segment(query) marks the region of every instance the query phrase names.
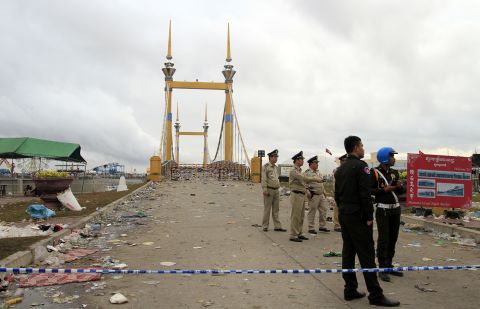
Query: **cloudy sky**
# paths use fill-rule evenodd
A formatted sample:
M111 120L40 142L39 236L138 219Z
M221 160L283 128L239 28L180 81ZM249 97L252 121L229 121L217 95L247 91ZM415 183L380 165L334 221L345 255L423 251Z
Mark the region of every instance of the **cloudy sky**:
M166 1L2 0L0 4L0 136L27 136L79 143L90 166L113 161L125 163L128 170L145 168L151 155L158 151L162 128L164 105L164 78L162 70L167 48L168 21L172 19L173 61L177 70L174 77L178 80L223 81L221 71L225 63L227 21L231 24L232 55L235 68L234 97L237 114L249 155L258 149L279 149L281 163L302 149L307 157L318 153L322 159L327 147L337 156L343 154L343 137L353 134L362 137L367 152L372 152L383 146L392 146L401 153L422 151L430 153L468 155L480 148L480 132L476 126L480 116L478 82L480 78L480 4L476 1L382 1L301 0L241 1ZM204 106L208 103L210 126L210 151L216 150L225 96L220 92L177 90L172 100L179 103L182 131L201 130ZM185 137L181 142L182 162L201 162L202 141L197 137ZM325 161L329 167L333 166L333 157L327 156Z

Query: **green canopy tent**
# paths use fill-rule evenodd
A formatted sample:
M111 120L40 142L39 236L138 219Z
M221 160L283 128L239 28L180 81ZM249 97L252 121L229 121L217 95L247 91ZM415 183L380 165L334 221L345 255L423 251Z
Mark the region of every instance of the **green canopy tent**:
M83 172L85 176L86 168L86 160L81 155L81 148L79 144L61 142L25 137L19 138L0 138L0 158L7 159L39 158L50 159L67 162L71 162L84 163L85 165ZM85 179L85 177L82 184L82 193ZM22 174L22 180L23 178L23 172Z
M21 138L0 138L0 158L10 159L31 158L37 157L57 160L61 161L86 163L85 159L82 157L80 152L81 148L79 144L60 142L26 137Z

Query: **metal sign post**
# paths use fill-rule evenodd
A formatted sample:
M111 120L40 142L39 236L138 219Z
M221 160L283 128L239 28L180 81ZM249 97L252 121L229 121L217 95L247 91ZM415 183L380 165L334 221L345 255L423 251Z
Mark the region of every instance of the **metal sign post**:
M262 158L265 157L265 150L258 150L257 152L258 156L260 159L260 183L262 180L262 166L263 168L262 162Z

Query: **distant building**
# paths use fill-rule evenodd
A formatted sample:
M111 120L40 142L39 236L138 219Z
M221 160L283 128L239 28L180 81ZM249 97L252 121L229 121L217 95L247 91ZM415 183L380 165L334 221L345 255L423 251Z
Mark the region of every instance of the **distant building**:
M375 167L379 165L380 164L377 159L377 152L374 152L370 153L370 159L366 160L368 159L363 160L371 167ZM397 170L402 171L406 171L407 169L407 160L399 159L396 158L396 162L394 168Z

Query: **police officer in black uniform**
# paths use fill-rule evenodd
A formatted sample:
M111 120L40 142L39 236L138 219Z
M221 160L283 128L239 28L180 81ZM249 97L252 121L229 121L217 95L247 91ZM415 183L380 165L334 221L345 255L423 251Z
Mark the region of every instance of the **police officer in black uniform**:
M373 234L373 205L371 195L371 184L370 169L366 163L360 159L364 157L364 149L361 139L356 136L350 136L344 139L345 149L348 155L346 162L338 168L335 174L335 200L339 208L339 217L343 242L342 257L342 269L350 269L355 267L355 257L357 254L362 268L376 268ZM392 307L401 305L398 301L394 301L385 297L378 281L376 273L370 272L363 272L364 277L369 293L368 297L370 304L380 306ZM348 301L364 297L365 293L357 291L358 283L355 273L342 273L345 282L344 291L344 299Z
M371 170L371 183L372 195L374 195L374 204L376 208L375 216L377 224L378 235L377 244L377 257L380 268L389 268L393 267L393 258L395 254L395 248L398 237L400 224L401 210L398 198L398 195L404 193L405 189L399 179L399 172L391 167L395 164L394 154L398 153L391 147L383 147L377 151L377 159L381 165ZM386 272L379 273L380 280L390 282L389 274L400 277L404 275L402 272L393 271L387 274Z

